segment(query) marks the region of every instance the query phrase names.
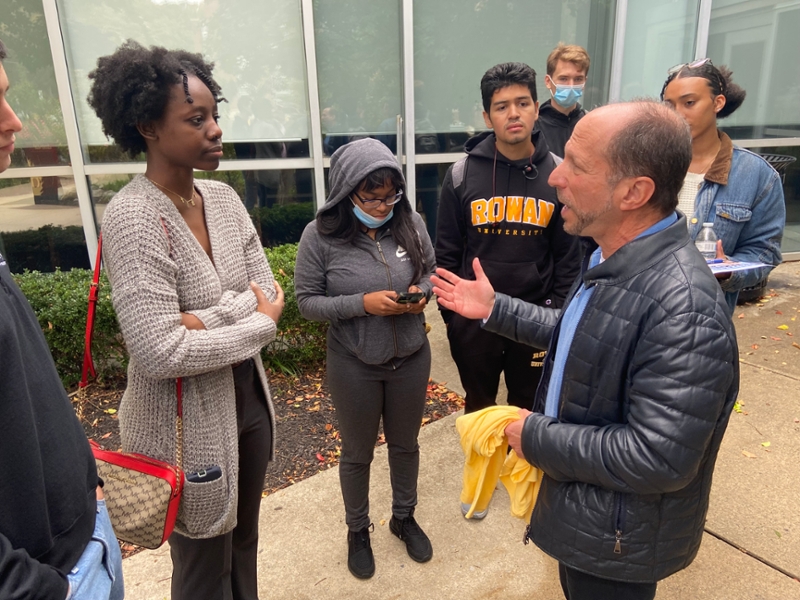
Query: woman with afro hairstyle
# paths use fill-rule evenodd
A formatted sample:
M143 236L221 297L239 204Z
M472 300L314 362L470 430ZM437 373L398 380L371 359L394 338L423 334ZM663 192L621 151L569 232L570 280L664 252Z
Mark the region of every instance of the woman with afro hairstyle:
M114 197L103 216L103 254L111 285L112 300L130 356L127 387L121 402L119 418L123 449L171 462L180 459L187 478L176 525L169 541L173 564L172 599L257 599L256 561L259 507L267 463L273 453L274 412L259 351L274 338L284 296L274 279L255 230L239 197L229 186L214 181L194 180L193 170L215 170L223 153L216 105L222 99L210 65L198 54L142 46L129 40L111 55L100 58L90 77L93 83L88 100L102 122L104 132L133 156L145 151L148 166ZM183 416L182 450L177 447L176 418L178 392L182 394Z
M746 91L732 81L732 72L725 67L716 68L708 58L671 68L661 91L661 99L675 109L687 122L691 131L693 153L692 162L679 195L678 209L686 215L690 237L695 240L704 223L711 222L718 239L717 257L732 261L757 262L768 266L717 275L732 313L741 289L754 286L765 280L771 270L781 262L780 246L785 220L785 206L781 181L775 170L760 156L733 144L729 136L717 128L717 120L731 115L744 102Z

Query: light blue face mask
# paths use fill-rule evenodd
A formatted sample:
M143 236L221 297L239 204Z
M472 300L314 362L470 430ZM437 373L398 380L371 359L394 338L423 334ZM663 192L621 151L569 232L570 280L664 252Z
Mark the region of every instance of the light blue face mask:
M551 95L556 103L563 108L569 108L575 105L583 96L584 85L576 85L572 86L555 84L556 88L556 92L553 94L551 90Z
M370 229L376 229L387 222L393 215L393 209L382 219L377 218L370 215L364 211L351 199L351 203L353 203L353 211L358 220L364 225Z

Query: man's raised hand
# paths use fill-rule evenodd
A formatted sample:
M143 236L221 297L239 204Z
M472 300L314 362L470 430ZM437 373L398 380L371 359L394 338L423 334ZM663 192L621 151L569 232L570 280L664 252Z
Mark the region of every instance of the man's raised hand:
M484 272L477 257L473 261L473 267L476 277L474 281L462 279L448 270L441 268L436 268L436 275L431 276L431 280L434 285L433 291L436 295L440 305L446 309L451 310L467 318L474 319L485 319L489 317L494 306L495 292Z

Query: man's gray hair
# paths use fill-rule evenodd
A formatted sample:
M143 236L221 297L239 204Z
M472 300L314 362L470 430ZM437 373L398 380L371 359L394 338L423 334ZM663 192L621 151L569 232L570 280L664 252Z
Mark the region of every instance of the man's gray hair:
M638 99L628 103L634 113L616 135L609 141L606 151L606 158L611 168L611 181L614 185L626 177L649 177L655 183L655 190L649 204L665 217L677 208L678 196L692 159L692 142L688 125L675 111L652 99Z
M6 48L1 39L0 41L0 61L4 60L7 56L7 53Z

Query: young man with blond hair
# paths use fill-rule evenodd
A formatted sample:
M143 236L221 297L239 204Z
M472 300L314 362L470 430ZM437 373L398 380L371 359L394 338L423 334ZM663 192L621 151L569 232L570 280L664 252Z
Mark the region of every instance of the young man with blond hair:
M590 57L583 47L576 45L567 45L560 43L548 56L546 74L544 82L552 97L541 104L537 128L543 132L547 141L550 151L561 157L564 157L564 147L577 123L586 113L579 101L583 95L590 65Z

